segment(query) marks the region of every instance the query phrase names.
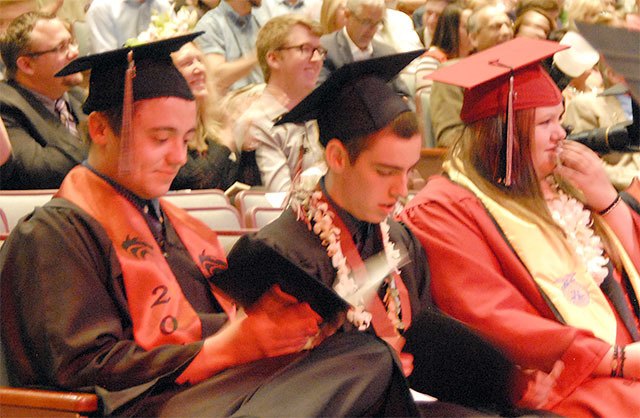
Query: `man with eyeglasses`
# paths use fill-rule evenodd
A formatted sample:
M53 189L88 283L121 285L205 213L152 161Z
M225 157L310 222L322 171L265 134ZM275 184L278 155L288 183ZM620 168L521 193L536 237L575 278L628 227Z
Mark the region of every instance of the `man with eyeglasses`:
M278 126L274 126L281 116L295 106L314 89L327 51L320 44L321 29L319 24L301 15L290 14L275 17L265 24L258 34L256 43L258 60L267 84L263 93L248 109L235 124L234 136L242 140L244 150L248 146L255 150L256 161L261 177L262 183L268 191L289 191L294 180L301 172L311 167L318 166L324 171L322 160L323 152L319 144L317 126L314 121Z
M386 10L385 0L347 0L345 13L346 23L345 28L321 37L321 44L327 51L327 56L317 83L320 84L326 80L332 72L348 63L362 60L390 55L396 53L393 47L373 38L382 26ZM391 86L396 93L409 99L410 94L406 84L396 77L392 82ZM413 108L411 99L410 104Z
M53 77L57 72L78 56L78 49L67 26L59 19L40 12L30 12L17 17L9 26L0 43L0 52L6 67L6 81L0 82L0 114L6 126L13 149L12 158L0 168L0 189L32 189L57 188L68 171L83 160L87 155L88 147L80 138L79 125L86 117L80 108L86 94L77 86L83 81L82 74L75 74L61 78Z

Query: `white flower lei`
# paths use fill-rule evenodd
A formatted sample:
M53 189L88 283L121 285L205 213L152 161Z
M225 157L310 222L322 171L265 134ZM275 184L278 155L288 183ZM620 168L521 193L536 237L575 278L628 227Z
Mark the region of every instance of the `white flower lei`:
M556 223L563 231L571 247L582 262L586 266L587 270L597 284L600 285L608 275L608 259L604 253L603 245L600 237L595 234L592 225L591 213L576 199L568 195L558 188L556 198L546 201L553 219Z
M333 220L336 214L330 210L328 204L322 201L322 192L316 189L317 182L320 178L316 175L307 175L303 174L293 188L290 203L292 208L297 215L298 220L304 221L307 225L320 239L337 272L336 278L332 288L344 299L349 300L359 289L340 246L340 229L334 225ZM360 296L353 307L347 314L347 320L352 323L361 331L367 329L370 325L372 317L371 313L365 310L365 301ZM395 272L399 273L397 266L401 255L389 237L389 226L385 218L380 224L384 250L389 265L395 266ZM403 325L393 312L389 312L389 316L397 329ZM395 288L395 282L391 281L392 291L398 292Z

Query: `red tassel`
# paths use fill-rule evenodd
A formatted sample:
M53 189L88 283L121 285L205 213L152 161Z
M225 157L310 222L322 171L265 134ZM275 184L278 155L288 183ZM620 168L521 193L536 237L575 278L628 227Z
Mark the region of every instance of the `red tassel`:
M514 114L513 110L514 90L514 77L512 72L509 79L509 86L507 110L506 155L505 186L509 187L512 183L512 166L514 142Z
M118 168L121 173L127 173L132 171L133 164L131 151L133 138L132 133L133 103L133 79L135 76L135 63L133 59L133 52L130 50L127 57L128 61L128 68L125 73L125 79L122 114L121 139L121 146L119 164Z

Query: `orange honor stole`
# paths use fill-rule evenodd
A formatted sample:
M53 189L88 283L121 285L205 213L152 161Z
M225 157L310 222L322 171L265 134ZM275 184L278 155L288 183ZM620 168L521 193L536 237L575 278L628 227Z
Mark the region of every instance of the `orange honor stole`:
M68 174L56 195L72 202L84 210L102 225L112 242L122 269L124 284L133 324L133 332L136 343L147 350L166 344L186 344L203 339L200 319L184 295L161 249L154 238L144 217L132 203L118 192L107 182L85 167L77 166ZM204 224L188 215L185 211L161 199L161 207L194 261L206 279L210 279L216 270L227 268L226 259L215 233ZM214 295L229 317L233 317L235 309L231 302L212 286Z

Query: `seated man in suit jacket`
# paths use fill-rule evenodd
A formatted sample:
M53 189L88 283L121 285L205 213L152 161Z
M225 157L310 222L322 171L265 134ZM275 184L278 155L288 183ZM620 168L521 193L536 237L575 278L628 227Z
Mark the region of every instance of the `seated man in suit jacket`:
M344 28L321 37L321 44L328 51L318 81L318 85L324 82L332 72L346 64L356 61L390 55L396 53L393 47L375 39L374 36L382 25L386 10L385 0L348 0L345 12L346 24ZM401 96L410 98L410 92L405 83L396 77L391 83L393 90ZM413 106L412 99L410 105Z
M78 55L77 46L69 30L60 19L37 12L28 12L12 21L0 43L0 52L6 67L7 80L0 83L0 114L6 127L13 150L13 154L9 161L0 168L0 189L26 189L57 188L68 171L86 157L88 148L78 134L78 124L86 117L80 108L85 95L79 88L72 88L82 82L82 73L56 79L55 74Z

